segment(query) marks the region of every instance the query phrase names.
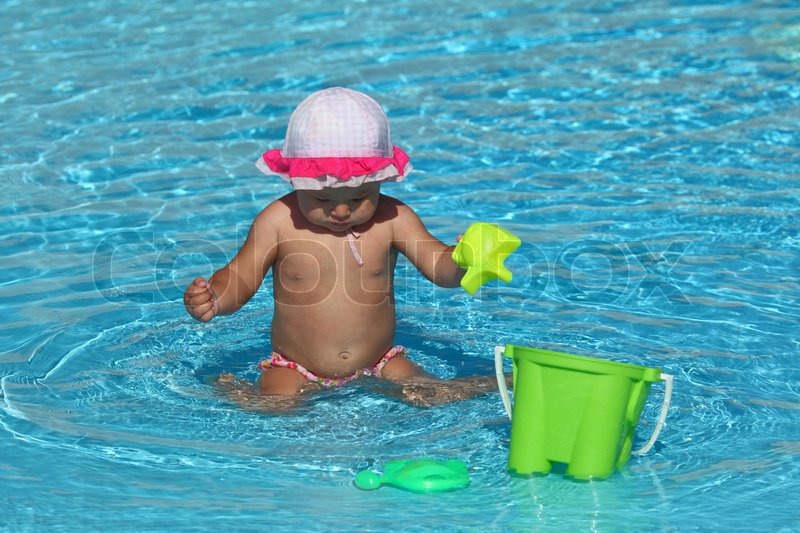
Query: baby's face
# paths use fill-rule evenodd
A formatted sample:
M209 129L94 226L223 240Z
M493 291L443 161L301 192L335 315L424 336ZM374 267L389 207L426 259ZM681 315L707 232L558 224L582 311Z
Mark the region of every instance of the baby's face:
M350 228L366 222L372 218L377 208L380 191L380 183L369 183L356 187L345 187L327 188L317 191L301 190L297 191L298 203L305 218L313 224L324 227L335 232L343 232Z

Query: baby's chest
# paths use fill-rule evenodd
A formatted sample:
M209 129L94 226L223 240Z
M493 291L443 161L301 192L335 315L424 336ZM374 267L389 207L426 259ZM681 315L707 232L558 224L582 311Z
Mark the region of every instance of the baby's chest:
M280 248L274 274L286 285L296 285L307 290L327 286L332 282L358 280L362 282L387 279L391 277L396 259L396 254L390 247L366 240L354 239L352 244L345 238L316 241L308 240L282 244Z

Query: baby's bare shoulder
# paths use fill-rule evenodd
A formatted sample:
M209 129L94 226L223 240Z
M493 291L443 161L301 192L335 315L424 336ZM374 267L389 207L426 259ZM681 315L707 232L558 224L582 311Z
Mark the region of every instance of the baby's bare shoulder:
M378 207L378 211L376 214L388 220L401 221L405 218L411 216L416 216L415 212L405 203L393 197L385 195L381 195Z
M253 224L257 226L276 225L280 225L290 220L293 212L297 210L296 197L293 192L275 200L262 209L262 210L256 217Z
M384 218L391 221L393 225L417 225L421 223L419 216L412 208L403 202L393 197L382 195L379 206Z

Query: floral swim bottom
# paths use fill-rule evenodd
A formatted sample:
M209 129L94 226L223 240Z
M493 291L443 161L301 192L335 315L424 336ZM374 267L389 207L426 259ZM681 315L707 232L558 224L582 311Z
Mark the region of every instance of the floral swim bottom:
M342 378L326 378L318 376L299 364L288 359L280 353L273 351L270 357L260 362L257 367L262 372L274 367L289 368L296 371L309 381L317 383L325 387L330 387L339 386L349 382L362 375L380 376L383 368L389 360L398 355L405 355L406 349L402 346L398 345L391 348L375 365L370 368L360 370L353 374Z

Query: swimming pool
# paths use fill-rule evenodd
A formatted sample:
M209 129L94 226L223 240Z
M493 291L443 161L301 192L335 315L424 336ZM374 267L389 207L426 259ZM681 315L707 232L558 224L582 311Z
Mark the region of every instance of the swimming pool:
M799 264L800 120L800 11L793 2L706 1L303 2L302 6L181 0L166 7L136 2L5 2L0 77L2 160L0 336L0 529L25 530L49 527L130 530L207 528L337 530L675 530L702 529L793 530L800 528ZM486 286L477 298L431 286L401 262L397 270L399 339L429 371L443 377L491 373L493 345L508 343L556 349L663 368L677 379L670 416L654 451L604 482L576 483L559 476L520 478L505 473L510 426L496 394L433 409L414 409L361 386L326 392L297 414L271 417L243 411L218 396L210 382L223 369L252 380L254 363L268 346L269 286L238 314L203 326L188 318L179 299L189 279L218 267L237 249L254 214L286 187L257 173L252 163L263 149L279 145L290 109L311 91L340 84L373 94L389 112L395 141L408 150L417 169L407 182L384 189L415 207L438 237L452 242L471 220L497 221L523 238L523 245L509 263L516 275L511 284ZM468 462L473 483L463 491L423 497L391 488L362 493L351 484L356 471L395 458L452 456ZM641 429L648 431L659 407L652 401L645 410Z

